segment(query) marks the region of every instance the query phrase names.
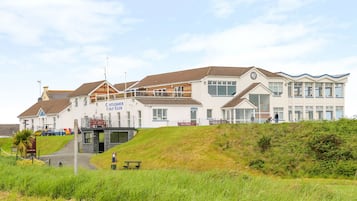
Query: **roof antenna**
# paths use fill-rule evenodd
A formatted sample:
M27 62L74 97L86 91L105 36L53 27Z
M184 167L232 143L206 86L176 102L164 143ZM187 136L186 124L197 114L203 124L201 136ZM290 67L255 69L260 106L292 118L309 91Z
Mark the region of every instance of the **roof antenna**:
M104 74L106 82L107 80L107 74L108 62L109 58L107 55L106 60L106 65L104 69Z

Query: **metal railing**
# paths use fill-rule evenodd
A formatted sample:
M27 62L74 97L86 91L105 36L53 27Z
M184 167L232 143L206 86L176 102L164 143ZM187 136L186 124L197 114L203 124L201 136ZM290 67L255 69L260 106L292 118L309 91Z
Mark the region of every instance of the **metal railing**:
M125 98L134 97L155 97L166 98L164 97L173 98L191 98L192 96L192 92L180 92L162 91L133 91L129 92L125 92L107 95L108 94L101 94L96 96L95 100L98 101L106 101L108 98L109 96L109 100L121 99ZM94 101L93 99L92 103Z

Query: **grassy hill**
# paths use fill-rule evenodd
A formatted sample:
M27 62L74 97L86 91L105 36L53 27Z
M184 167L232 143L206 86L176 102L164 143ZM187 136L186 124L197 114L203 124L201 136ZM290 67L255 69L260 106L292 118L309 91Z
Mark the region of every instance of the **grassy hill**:
M76 176L71 167L54 168L47 166L38 166L32 165L26 166L18 165L13 157L0 156L0 198L6 200L46 200L50 199L71 200L195 200L275 200L356 200L357 188L356 178L348 174L356 170L357 132L357 122L353 120L342 120L334 122L305 122L290 124L249 124L188 127L169 127L140 130L134 139L127 143L113 148L105 153L97 155L91 159L99 168L110 169L112 152L117 151L119 159L118 164L123 164L123 160L136 159L143 161L143 169L138 171L86 170L81 168ZM294 179L283 179L273 176L262 176L263 174L276 175L288 177L310 176L323 177L346 177L350 180L338 179L312 179L308 178ZM41 138L45 144L48 138Z
M37 154L44 155L51 154L59 150L65 146L69 141L73 139L73 135L70 135L66 136L40 136L36 137L37 143ZM13 144L13 138L0 138L0 148L5 151L9 153L11 152L12 142Z
M273 124L243 124L190 127L168 127L140 130L132 141L113 148L102 154L97 155L90 160L97 168L110 169L112 152L117 152L118 164L122 165L124 160L143 160L142 169L184 169L197 171L208 170L247 171L251 173L263 173L273 175L292 177L335 177L354 178L357 170L357 121L345 119L333 122L308 122Z

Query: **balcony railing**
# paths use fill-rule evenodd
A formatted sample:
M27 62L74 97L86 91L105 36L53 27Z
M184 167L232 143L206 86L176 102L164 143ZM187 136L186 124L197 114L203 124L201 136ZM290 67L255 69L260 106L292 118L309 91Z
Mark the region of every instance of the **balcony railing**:
M179 98L189 98L192 96L192 92L176 92L156 91L133 91L131 92L125 92L113 94L110 94L109 96L106 94L97 95L96 98L97 101L104 101L108 99L108 96L110 100L120 99L134 97L161 97L174 98L172 97ZM94 101L93 99L92 103Z
M82 118L81 120L81 124L82 128L105 128L109 126L110 128L110 125L108 121L103 119L97 118Z

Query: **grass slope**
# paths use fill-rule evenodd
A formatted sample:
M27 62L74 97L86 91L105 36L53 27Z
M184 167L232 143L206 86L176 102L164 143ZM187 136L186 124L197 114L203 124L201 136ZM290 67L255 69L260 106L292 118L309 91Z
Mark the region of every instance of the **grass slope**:
M221 131L216 127L204 126L202 127L167 127L161 128L140 130L134 139L127 143L120 145L92 158L91 162L99 168L106 169L110 168L112 152L117 152L118 164L123 164L123 160L142 160L143 169L173 169L178 168L182 169L199 170L226 169L234 169L238 168L236 161L223 154L216 148L215 143L217 136L217 132Z
M196 171L217 169L231 171L245 171L292 177L342 177L353 178L357 168L357 120L342 120L333 122L309 122L274 124L242 124L192 127L166 127L140 130L132 141L115 147L102 154L97 155L90 160L98 168L109 169L111 162L111 152L117 152L118 164L122 165L124 160L143 160L142 169L187 169ZM323 136L333 134L340 138L342 142L339 148L341 152L350 154L354 158L344 161L318 161L309 147L309 143L315 136ZM263 153L257 143L263 136L270 138L271 147Z
M37 149L37 154L44 155L51 154L57 151L58 151L66 145L69 141L73 139L73 135L69 135L67 136L40 136L36 137ZM5 151L9 153L11 152L12 142L13 144L13 138L0 138L0 147Z

